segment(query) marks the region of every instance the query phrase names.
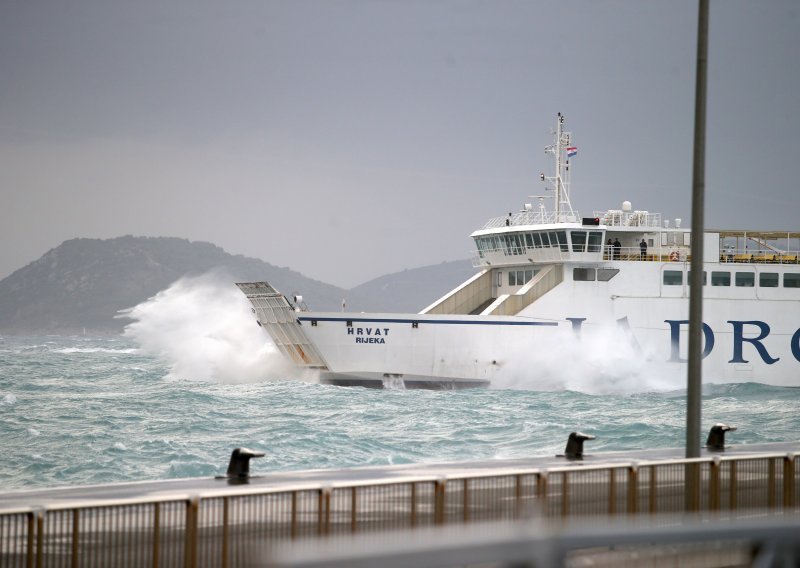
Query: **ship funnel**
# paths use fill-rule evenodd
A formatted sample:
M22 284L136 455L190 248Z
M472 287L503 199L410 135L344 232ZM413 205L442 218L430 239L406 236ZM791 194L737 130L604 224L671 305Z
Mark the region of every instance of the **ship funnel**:
M721 451L725 450L725 433L729 431L734 431L738 429L734 426L730 426L722 423L718 423L711 427L706 443L706 447L710 450Z
M265 453L256 451L246 448L235 448L232 453L226 475L227 478L238 479L247 479L249 476L249 463L251 458L264 457Z
M583 459L583 443L587 440L594 440L596 436L579 432L572 432L569 436L564 456L568 459Z

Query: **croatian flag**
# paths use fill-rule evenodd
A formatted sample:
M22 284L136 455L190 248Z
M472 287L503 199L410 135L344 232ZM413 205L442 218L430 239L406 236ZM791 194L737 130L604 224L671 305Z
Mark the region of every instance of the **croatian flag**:
M567 157L569 158L573 157L578 154L577 153L577 147L567 147L566 152L567 150Z

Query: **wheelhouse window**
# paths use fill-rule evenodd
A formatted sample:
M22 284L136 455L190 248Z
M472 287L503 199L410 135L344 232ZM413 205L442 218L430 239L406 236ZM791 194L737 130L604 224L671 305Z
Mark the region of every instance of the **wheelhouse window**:
M594 281L596 276L596 269L592 268L581 268L577 267L573 269L573 281Z
M507 255L518 255L523 254L523 249L521 235L517 234L505 234L500 236L503 246L504 253Z
M800 288L800 273L784 273L784 288Z
M735 287L755 287L755 274L751 272L736 272L735 275Z
M519 255L524 254L524 243L522 234L513 234L511 236L513 241L514 249L514 253Z
M663 284L669 286L678 285L682 285L683 281L683 272L674 270L664 270L663 275Z
M730 272L712 271L711 282L711 286L731 286L731 279Z
M759 273L759 286L764 288L779 287L779 273Z
M551 244L549 238L549 234L545 232L541 232L540 235L541 240L543 248L547 248L551 246Z
M590 231L588 234L588 247L587 252L601 252L602 248L602 235L603 235L601 231Z
M571 231L572 251L581 253L585 252L586 244L586 239L587 233L583 231Z
M480 257L483 258L484 254L483 248L483 244L481 239L476 238L475 241L476 246Z
M479 251L484 253L493 252L500 250L500 246L498 238L495 236L488 236L486 237L481 237L477 239L477 244Z
M534 247L531 233L526 233L525 235L525 239L527 248L532 248Z
M533 233L532 236L533 241L535 249L536 248L542 248L542 244L541 237L540 233Z
M569 252L569 247L567 239L566 231L557 231L556 234L558 243L562 252Z

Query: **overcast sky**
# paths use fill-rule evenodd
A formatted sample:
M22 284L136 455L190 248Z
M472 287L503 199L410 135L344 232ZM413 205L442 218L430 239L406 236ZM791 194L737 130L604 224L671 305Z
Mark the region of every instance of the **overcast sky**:
M585 215L632 201L634 207L690 221L697 2L652 0L520 1L285 0L219 1L0 0L0 279L72 237L173 236L213 242L233 253L256 257L347 288L386 273L471 256L468 235L490 218L516 210L543 188L537 175L551 166L544 153L557 112L563 112L580 153L573 161L573 205ZM793 1L712 0L710 19L706 225L721 228L799 230L800 205L800 3Z

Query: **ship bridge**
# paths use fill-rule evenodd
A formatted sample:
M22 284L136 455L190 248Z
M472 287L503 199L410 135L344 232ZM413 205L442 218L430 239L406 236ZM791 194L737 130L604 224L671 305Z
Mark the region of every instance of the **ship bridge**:
M687 229L680 228L680 222L673 228L660 226L660 214L651 214L645 211L636 211L626 214L622 211L610 210L576 222L560 222L531 223L534 219L525 215L512 216L492 219L482 228L471 235L476 245L473 255L473 265L477 267L504 267L522 264L543 264L573 262L592 263L614 260L637 260L666 261L687 258L690 252L691 234ZM642 239L647 246L643 255L641 245Z

